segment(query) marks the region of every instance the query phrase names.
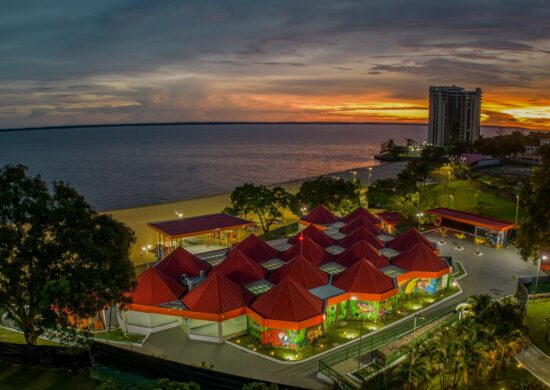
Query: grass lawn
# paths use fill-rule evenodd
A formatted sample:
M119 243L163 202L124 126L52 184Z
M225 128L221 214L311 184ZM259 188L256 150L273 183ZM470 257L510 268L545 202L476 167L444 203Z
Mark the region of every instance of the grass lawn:
M0 327L0 341L5 342L9 342L13 343L24 344L25 340L23 334L18 332L13 331L3 327ZM59 345L56 342L39 338L37 343L40 345Z
M109 330L109 332L103 331L94 333L93 338L113 341L121 342L136 343L141 343L146 336L135 334L125 334L119 329L115 329L113 330Z
M28 390L59 389L76 389L83 390L100 388L101 382L95 380L90 377L88 373L74 373L58 370L47 370L26 366L0 364L0 388L4 390L17 390L24 389Z
M511 221L515 220L515 210L516 204L486 192L474 188L468 180L455 180L448 184L427 185L421 196L421 200L425 208L441 207L449 207L460 210ZM478 201L475 196L476 192L479 192L479 202L486 205L480 209L478 206ZM452 205L451 203L449 195L453 195Z
M527 307L527 322L530 332L530 337L534 345L550 356L550 342L548 343L544 340L545 332L545 328L542 323L542 321L545 317L550 316L550 299L538 299L534 301L530 300Z

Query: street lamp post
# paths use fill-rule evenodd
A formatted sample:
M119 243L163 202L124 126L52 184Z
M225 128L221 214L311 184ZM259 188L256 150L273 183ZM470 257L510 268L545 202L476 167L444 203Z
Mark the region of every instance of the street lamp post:
M368 170L368 186L369 188L371 184L371 180L372 172L373 168L371 167L369 167Z
M421 230L421 222L424 215L423 211L416 214L416 215L418 219L418 230Z
M414 318L413 330L413 334L411 350L411 354L409 366L408 384L410 386L412 374L412 365L414 361L414 357L415 343L416 333L417 319L420 318L421 320L425 320L425 317L420 316L418 313L415 313Z
M520 196L518 195L516 195L516 204L515 221L515 225L517 225L518 221L519 208L519 204Z
M355 180L357 172L358 171L353 170L349 172L352 174L352 179Z
M449 207L452 208L454 203L454 196L451 194L449 194Z
M535 285L533 295L533 301L536 297L536 296L538 285L538 281L540 273L541 264L542 260L546 260L549 258L545 255L541 255L543 256L539 256L538 266L537 271L537 275L535 281Z

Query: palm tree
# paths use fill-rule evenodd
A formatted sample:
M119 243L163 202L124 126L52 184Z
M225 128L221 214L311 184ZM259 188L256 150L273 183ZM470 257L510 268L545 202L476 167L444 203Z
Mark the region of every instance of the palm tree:
M407 352L408 358L401 364L400 364L393 374L396 381L405 384L404 389L411 390L425 388L430 384L431 378L431 363L428 356L421 353L422 345L416 345L416 351L413 359L412 349L412 345L406 345L401 348Z

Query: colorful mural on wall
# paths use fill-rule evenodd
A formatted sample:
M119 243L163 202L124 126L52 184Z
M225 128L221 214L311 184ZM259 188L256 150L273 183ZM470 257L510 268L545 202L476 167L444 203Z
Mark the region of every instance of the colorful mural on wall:
M449 280L448 274L440 278L414 278L400 285L400 295L404 294L417 293L422 293L430 295L434 294L438 291L448 286Z
M261 327L256 321L249 317L248 316L247 321L248 334L258 340L264 345L269 345L278 348L283 348L294 349L314 343L316 339L322 335L322 326L319 325L305 329L297 330L275 329Z
M349 301L350 313L350 318L361 318L371 320L375 320L393 311L395 307L395 299L391 299L379 302L375 301L362 301L356 300Z

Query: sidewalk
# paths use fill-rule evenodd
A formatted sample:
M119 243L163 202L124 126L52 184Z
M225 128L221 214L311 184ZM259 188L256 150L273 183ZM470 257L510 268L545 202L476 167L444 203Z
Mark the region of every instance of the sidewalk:
M539 379L543 383L550 387L550 358L541 351L532 346L527 349L519 354L516 355L516 360L525 367L528 371Z

